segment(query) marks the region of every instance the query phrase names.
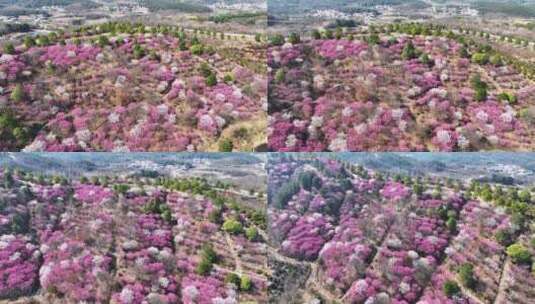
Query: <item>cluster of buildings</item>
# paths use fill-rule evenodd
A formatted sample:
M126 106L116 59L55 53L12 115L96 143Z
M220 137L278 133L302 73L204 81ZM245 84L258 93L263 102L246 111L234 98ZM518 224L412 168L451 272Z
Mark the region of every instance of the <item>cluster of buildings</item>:
M140 16L149 14L150 12L148 8L139 5L134 1L118 1L112 2L99 0L95 1L99 6L95 8L80 10L72 9L68 7L54 6L45 6L31 14L14 16L6 16L0 15L0 22L8 24L20 23L21 24L28 24L35 29L34 34L45 34L55 29L94 23L105 22L111 19L120 18L128 16Z
M471 7L467 5L433 5L431 9L432 15L439 18L442 17L477 17L479 14L478 10Z

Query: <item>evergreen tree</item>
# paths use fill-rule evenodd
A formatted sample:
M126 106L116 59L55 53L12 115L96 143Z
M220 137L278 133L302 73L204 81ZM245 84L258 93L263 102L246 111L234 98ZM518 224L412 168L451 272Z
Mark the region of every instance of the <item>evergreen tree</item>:
M407 42L402 52L402 58L405 60L409 60L417 58L417 53L412 41L408 41L410 42Z
M25 96L23 88L21 84L17 84L13 90L10 97L15 102L21 102L24 98Z

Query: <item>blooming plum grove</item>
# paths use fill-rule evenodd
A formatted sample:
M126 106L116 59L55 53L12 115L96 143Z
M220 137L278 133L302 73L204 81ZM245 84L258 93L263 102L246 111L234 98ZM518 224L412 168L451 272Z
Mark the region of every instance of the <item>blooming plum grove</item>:
M7 140L0 145L0 150L7 151L23 150L28 151L198 151L217 150L217 142L224 137L234 142L236 149L252 149L263 142L245 142L243 137L256 138L261 124L265 122L267 79L257 71L266 64L260 60L264 54L254 42L240 43L222 42L212 36L191 34L175 29L167 28L164 34L147 33L142 28L137 32L116 34L114 30L99 33L106 39L96 41L79 33L64 33L61 42L17 48L15 55L0 54L0 102L7 110L9 129L1 136ZM240 55L240 63L227 54L229 48ZM203 46L204 52L194 53L193 46ZM246 130L234 137L234 128ZM252 61L250 65L239 64L244 60ZM112 24L108 27L121 27L123 24Z
M129 177L83 178L78 181L26 174L5 173L0 175L0 272L0 300L29 300L69 303L106 303L125 304L158 303L238 303L238 301L267 303L267 262L264 239L258 235L252 237L244 232L236 233L223 230L221 220L235 219L247 230L261 231L259 219L252 217L253 209L249 207L228 208L229 200L214 194L209 185L186 181L181 185L199 185L177 191L174 187L180 183L171 179L166 182L154 179L137 182ZM206 261L210 261L209 268L204 269Z
M527 304L532 293L527 286L533 281L529 257L533 251L533 245L527 244L529 232L519 235L516 248L529 248L522 253L525 265L505 257L514 250L503 243L507 236L514 242L514 232L501 233L511 231L522 231L515 219L501 207L493 206L481 199L471 196L472 191L435 178L426 179L383 175L361 167L357 168L338 160L286 157L272 158L268 167L271 196L268 207L269 232L276 249L272 256L275 274L271 279L272 288L279 294L294 292L296 298L311 293L316 299L344 303L477 303L518 301ZM293 277L284 271L292 266L301 277ZM302 282L298 291L291 286L292 281ZM505 285L512 290L504 291ZM500 280L500 273L506 277Z
M531 112L534 100L535 84L510 65L480 64L470 60L462 51L466 49L460 42L449 38L436 36L380 35L378 43L365 42L363 38L306 40L293 44L289 43L268 48L268 57L270 92L269 101L268 144L271 150L280 152L301 151L474 151L492 149L529 149L533 143ZM413 47L413 55L407 51L408 45Z

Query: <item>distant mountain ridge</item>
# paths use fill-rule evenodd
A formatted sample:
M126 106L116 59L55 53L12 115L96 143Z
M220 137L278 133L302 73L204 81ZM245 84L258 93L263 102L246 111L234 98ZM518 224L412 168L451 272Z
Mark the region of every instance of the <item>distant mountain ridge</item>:
M412 175L427 174L461 178L466 179L472 178L479 179L493 179L497 176L503 178L510 176L519 182L535 182L535 154L527 153L464 153L457 153L325 153L311 154L307 153L301 154L286 154L294 157L317 158L327 157L339 159L351 163L360 164L367 168L384 172L399 173L408 173ZM271 157L280 157L281 155Z
M125 168L137 161L151 161L157 164L163 165L176 164L178 165L190 163L196 160L209 160L223 162L229 166L234 164L241 165L249 165L263 163L262 157L244 153L12 153L0 153L0 167L16 167L32 171L53 172L70 172L78 174L98 170L109 170L115 168Z

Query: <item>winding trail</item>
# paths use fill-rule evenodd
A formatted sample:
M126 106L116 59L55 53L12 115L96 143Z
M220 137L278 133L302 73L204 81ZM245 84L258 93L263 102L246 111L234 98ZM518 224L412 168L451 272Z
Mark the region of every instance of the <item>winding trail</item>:
M241 260L238 253L237 253L234 242L228 233L225 233L225 239L230 251L232 255L236 265L235 267L235 271L238 275L242 276L243 274L243 269L241 264Z
M496 298L495 299L493 303L496 304L502 303L506 303L505 295L506 293L506 287L507 289L505 282L506 273L510 271L510 260L507 256L504 262L504 265L500 274L499 285Z

